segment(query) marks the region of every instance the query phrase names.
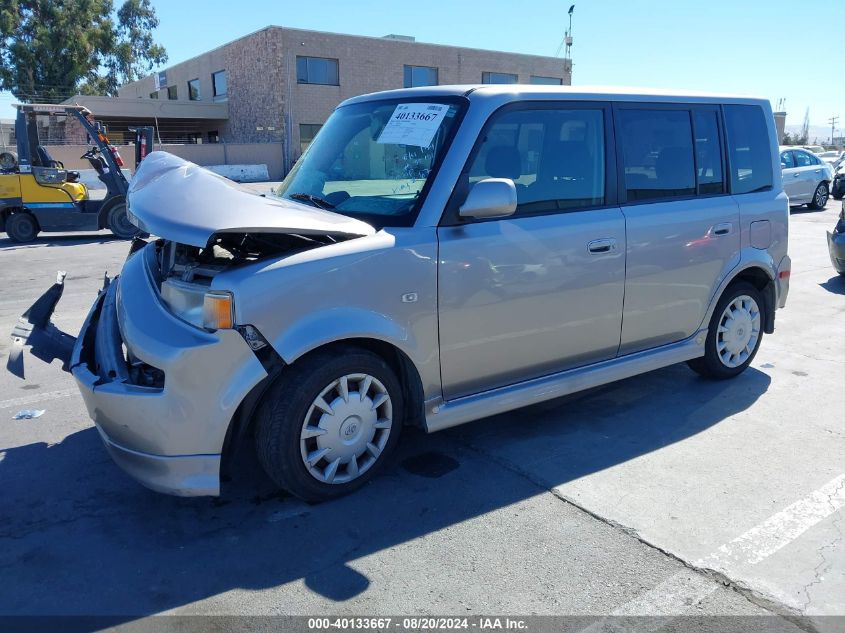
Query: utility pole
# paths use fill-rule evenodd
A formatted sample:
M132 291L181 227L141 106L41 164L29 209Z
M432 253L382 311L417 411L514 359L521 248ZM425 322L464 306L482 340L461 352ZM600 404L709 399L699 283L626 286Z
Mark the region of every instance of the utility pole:
M828 124L829 122L831 126L831 145L833 145L834 134L835 130L835 126L839 119L839 116L833 116L828 120Z

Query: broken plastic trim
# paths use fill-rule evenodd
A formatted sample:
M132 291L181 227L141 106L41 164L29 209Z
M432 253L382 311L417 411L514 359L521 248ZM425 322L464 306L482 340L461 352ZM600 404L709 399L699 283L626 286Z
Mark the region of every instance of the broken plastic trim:
M62 371L70 371L70 362L76 338L58 329L50 320L57 305L62 296L64 288L65 271L58 271L55 283L25 311L12 331L12 347L7 362L7 370L21 379L25 378L23 351L25 346L30 346L32 355L49 364L56 359L62 360ZM104 288L108 285L109 281L107 276L104 281Z

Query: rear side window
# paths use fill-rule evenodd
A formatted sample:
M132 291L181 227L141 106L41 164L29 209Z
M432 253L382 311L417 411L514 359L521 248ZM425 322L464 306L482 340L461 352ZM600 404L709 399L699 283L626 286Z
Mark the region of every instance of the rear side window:
M689 111L682 110L643 110L624 109L619 111L620 135L623 156L625 185L628 201L636 201L693 196L696 192L695 166L693 148L693 137Z
M796 167L802 167L811 166L816 164L811 155L805 152L797 151L793 152L795 159Z
M731 168L731 188L733 194L739 194L765 190L771 188L773 183L769 136L763 109L757 106L727 105L724 109L728 140L729 156Z
M695 110L694 115L695 145L698 190L699 194L716 194L723 193L722 154L720 140L718 116L716 110Z
M781 160L781 164L782 168L795 168L795 163L793 155L793 152L789 151L782 153L780 158Z

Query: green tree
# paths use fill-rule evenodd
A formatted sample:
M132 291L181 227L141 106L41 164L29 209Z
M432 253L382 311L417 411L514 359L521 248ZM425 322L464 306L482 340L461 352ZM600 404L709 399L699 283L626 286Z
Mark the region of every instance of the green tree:
M149 0L126 0L116 12L112 0L0 0L0 89L10 91L22 102L60 102L77 93L114 95L120 85L139 78L168 60L164 48L154 42L152 32L160 23Z

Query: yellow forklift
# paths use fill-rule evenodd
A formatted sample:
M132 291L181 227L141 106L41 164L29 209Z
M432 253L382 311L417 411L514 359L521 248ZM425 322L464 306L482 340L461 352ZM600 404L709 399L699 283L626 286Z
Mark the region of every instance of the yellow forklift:
M16 242L29 242L35 239L39 232L94 231L107 228L119 238L132 238L140 232L128 219L126 207L127 180L121 170L123 161L115 147L110 144L103 127L96 122L88 109L80 105L16 104L17 114L15 125L17 155L11 152L0 152L0 231L5 231L10 239ZM77 120L88 134L89 148L80 158L87 159L107 189L104 199L91 199L86 185L79 181L79 172L67 171L61 162L54 160L45 146L40 143L37 121L40 114ZM150 131L144 140L152 141L151 128L145 128Z

